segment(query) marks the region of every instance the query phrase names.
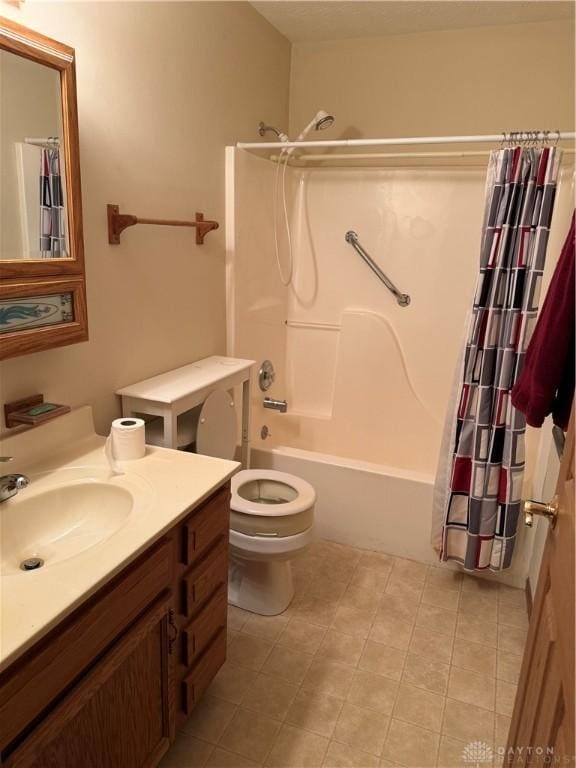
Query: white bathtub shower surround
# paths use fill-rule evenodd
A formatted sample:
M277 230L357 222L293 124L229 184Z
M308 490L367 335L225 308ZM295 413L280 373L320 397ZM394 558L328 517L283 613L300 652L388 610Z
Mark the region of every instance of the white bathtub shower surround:
M288 400L288 413L278 414L262 408L263 393L252 387L252 464L294 473L310 481L318 491L317 518L320 536L431 562L436 557L429 543L432 491L443 422L466 316L474 292L482 219L486 168L287 168L287 178L291 191L294 279L291 287L281 285L274 256L272 194L275 163L242 150L227 148L227 232L228 354L273 361L278 376L267 396ZM552 270L570 209L571 169L567 168L559 187L546 271ZM402 308L343 237L353 228L365 248L390 278L413 299L409 307ZM504 580L523 587L531 548L530 537L524 534L517 550L516 565ZM527 454L534 454L537 441L527 440ZM261 439L262 426L267 425L269 437Z

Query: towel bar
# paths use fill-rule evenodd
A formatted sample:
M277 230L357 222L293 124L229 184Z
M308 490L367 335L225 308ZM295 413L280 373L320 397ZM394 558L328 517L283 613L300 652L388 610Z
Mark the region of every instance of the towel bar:
M196 212L194 221L141 218L128 214L121 214L118 205L108 204L107 209L108 231L108 240L109 244L120 244L120 235L127 227L139 224L147 224L158 225L192 227L196 228L196 244L200 245L204 243L204 238L209 231L217 229L219 225L217 221L204 220L204 213Z

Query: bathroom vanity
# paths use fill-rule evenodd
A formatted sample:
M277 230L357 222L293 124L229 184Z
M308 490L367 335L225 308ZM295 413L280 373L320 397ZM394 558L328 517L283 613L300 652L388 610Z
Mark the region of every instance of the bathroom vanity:
M0 764L8 766L87 766L133 768L157 765L182 722L186 719L225 659L229 513L229 479L237 467L236 463L153 448L140 460L123 464L127 474L112 478L104 462L101 437L78 439L92 417L87 407L37 429L49 440L67 428L77 449L56 459L52 469L34 467L29 488L43 501L56 489L93 487L108 484L128 492L135 502L121 525L102 539L74 555L60 558L57 544L51 550L47 538L35 544L36 555L46 554L45 566L30 573L12 567L24 552L2 552L2 636L0 666ZM22 496L0 504L0 517L6 511L35 504ZM26 536L11 536L12 519L7 518L8 541L25 546ZM84 517L96 514L86 502Z

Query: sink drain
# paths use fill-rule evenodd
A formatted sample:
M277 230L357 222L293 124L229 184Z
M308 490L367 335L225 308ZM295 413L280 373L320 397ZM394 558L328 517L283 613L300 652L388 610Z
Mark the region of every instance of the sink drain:
M34 570L41 568L44 564L44 560L38 557L33 557L25 559L20 565L20 568L25 571L29 571Z

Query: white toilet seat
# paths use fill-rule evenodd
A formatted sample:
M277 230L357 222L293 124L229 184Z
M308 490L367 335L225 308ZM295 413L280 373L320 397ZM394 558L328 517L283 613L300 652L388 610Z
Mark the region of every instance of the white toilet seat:
M242 470L233 477L231 483L231 507L233 511L255 516L274 517L297 515L308 511L315 505L316 495L314 488L306 481L288 473L265 469L255 469L253 470ZM259 481L268 481L292 488L296 495L290 500L273 504L265 504L250 500L240 495L242 486Z

